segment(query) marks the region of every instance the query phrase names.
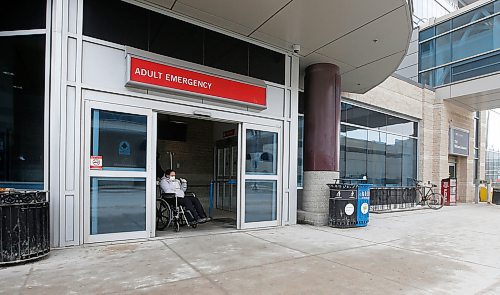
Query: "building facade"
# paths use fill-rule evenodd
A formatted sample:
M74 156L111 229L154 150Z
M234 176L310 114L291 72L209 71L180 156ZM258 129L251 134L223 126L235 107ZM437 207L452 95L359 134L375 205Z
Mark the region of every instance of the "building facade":
M306 95L304 160L306 189L324 192L327 178L339 176L340 154L340 89L350 93L365 93L386 79L395 69L406 52L411 28L411 4L407 1L384 1L362 11L357 3L322 1L312 6L300 0L275 2L219 1L204 2L188 1L134 1L57 0L37 1L28 8L12 2L0 12L1 74L2 187L49 190L52 246L68 246L107 241L151 238L161 234L155 230L156 176L159 171L172 168L185 177L212 213L231 220L237 229L297 224L297 181L299 121L299 89L303 89ZM325 223L324 196L313 193L306 197L315 208L321 208L321 223ZM322 26L335 15L339 20L337 25ZM314 118L321 122L334 117L330 124L314 126ZM323 134L311 134L314 129L328 135L330 142L322 142ZM324 180L315 184L310 175L318 176ZM329 161L315 161L319 156ZM397 21L401 26L389 26Z

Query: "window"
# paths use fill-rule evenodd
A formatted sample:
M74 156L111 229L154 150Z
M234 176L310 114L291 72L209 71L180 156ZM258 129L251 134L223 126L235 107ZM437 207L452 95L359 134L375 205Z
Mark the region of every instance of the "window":
M251 44L249 44L249 75L263 80L270 81L280 84L285 84L285 76L282 74L285 70L285 55L272 51L268 49Z
M150 12L149 35L149 51L163 55L199 64L203 64L203 30L202 28L158 13Z
M435 47L434 49L435 40L430 40L420 45L420 70L424 70L435 66Z
M402 139L403 150L402 159L402 186L409 186L413 185L413 179L417 179L417 167L415 164L417 161L417 139L404 137Z
M148 15L146 10L134 5L129 4L122 1L112 0L103 1L95 0L85 0L83 10L84 10L83 19L83 34L95 38L133 47L144 50L148 50Z
M451 37L450 33L440 37L436 39L436 66L437 66L451 62Z
M360 179L367 175L367 130L356 127L346 126L346 154L345 158L346 166L345 174L346 178L356 179Z
M248 75L248 44L245 42L213 31L205 30L205 49L204 64L208 66L244 75Z
M369 130L368 133L368 145L367 149L368 153L367 158L367 181L372 184L381 186L385 185L386 158L386 143L387 133Z
M46 29L46 10L47 0L32 0L28 3L25 1L3 1L0 11L0 31L28 30L33 29Z
M386 155L386 185L402 185L402 156L403 150L402 137L398 135L388 134L387 133Z
M498 3L492 3L487 5L486 5L479 8L463 14L456 17L452 19L453 24L453 28L457 28L471 23L472 22L479 20L493 14L494 13L499 12L499 8Z
M45 35L30 35L27 36L0 37L0 186L29 189L43 189L44 173L44 106L45 82Z
M417 149L418 123L394 116L356 106L346 103L342 103L344 113L347 122L341 122L340 145L340 177L348 179L359 179L366 175L368 182L379 186L390 185L411 185L410 180L417 176ZM361 122L367 122L368 127L353 124L354 121ZM356 118L350 122L349 118Z
M304 160L303 156L304 152L304 116L300 115L298 119L298 148L297 167L298 165L297 172L297 186L299 187L303 187L303 179L304 171L303 173Z
M83 34L90 37L128 46L183 60L243 75L249 76L283 85L285 81L285 55L271 50L260 47L238 39L143 8L123 1L115 0L100 1L96 0L85 0L83 15Z
M493 38L493 31L494 19L490 18L485 20L463 28L452 33L452 48L453 56L452 54L453 61L455 61L494 49Z
M434 37L435 33L435 27L431 27L431 28L424 30L419 33L419 40L423 41L424 40Z
M443 33L448 32L451 28L451 20L448 20L448 21L441 23L436 26L436 35L439 35Z

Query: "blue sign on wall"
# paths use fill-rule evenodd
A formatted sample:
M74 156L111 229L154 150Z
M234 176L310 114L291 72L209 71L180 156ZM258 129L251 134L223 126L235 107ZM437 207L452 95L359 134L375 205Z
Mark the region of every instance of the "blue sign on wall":
M131 152L131 148L129 142L127 141L122 141L121 143L120 141L118 152L120 156L130 156Z

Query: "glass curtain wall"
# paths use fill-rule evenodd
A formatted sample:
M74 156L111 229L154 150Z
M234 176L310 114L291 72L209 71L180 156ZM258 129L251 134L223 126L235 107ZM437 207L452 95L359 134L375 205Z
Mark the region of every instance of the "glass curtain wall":
M480 7L421 31L419 35L419 82L433 87L447 84L495 72L500 71L500 0L496 0Z
M408 120L347 103L341 103L341 112L340 153L340 161L339 166L341 178L346 179L361 179L366 176L367 182L380 186L408 186L413 184L412 179L417 177L418 123ZM303 187L303 122L303 115L299 116L299 137L298 150L299 154L298 169L298 187ZM299 113L303 111L303 96L299 94Z
M44 127L46 59L46 26L47 0L32 0L27 6L25 2L8 1L2 4L0 11L0 187L24 189L44 189Z
M418 124L412 121L342 102L341 129L340 141L341 147L340 162L341 178L348 179L360 179L366 176L367 182L381 186L407 186L412 184L412 178L416 178L417 172L417 146Z

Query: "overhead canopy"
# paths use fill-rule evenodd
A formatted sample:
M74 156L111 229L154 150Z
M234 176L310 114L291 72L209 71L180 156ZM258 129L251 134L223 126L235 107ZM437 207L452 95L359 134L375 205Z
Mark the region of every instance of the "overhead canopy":
M302 71L308 65L321 62L333 63L340 67L342 78L342 91L363 93L376 86L383 81L395 71L406 53L412 30L411 4L406 0L373 0L369 1L355 0L194 0L148 0L150 2L178 13L265 43L292 52L292 44L301 45L300 62Z

